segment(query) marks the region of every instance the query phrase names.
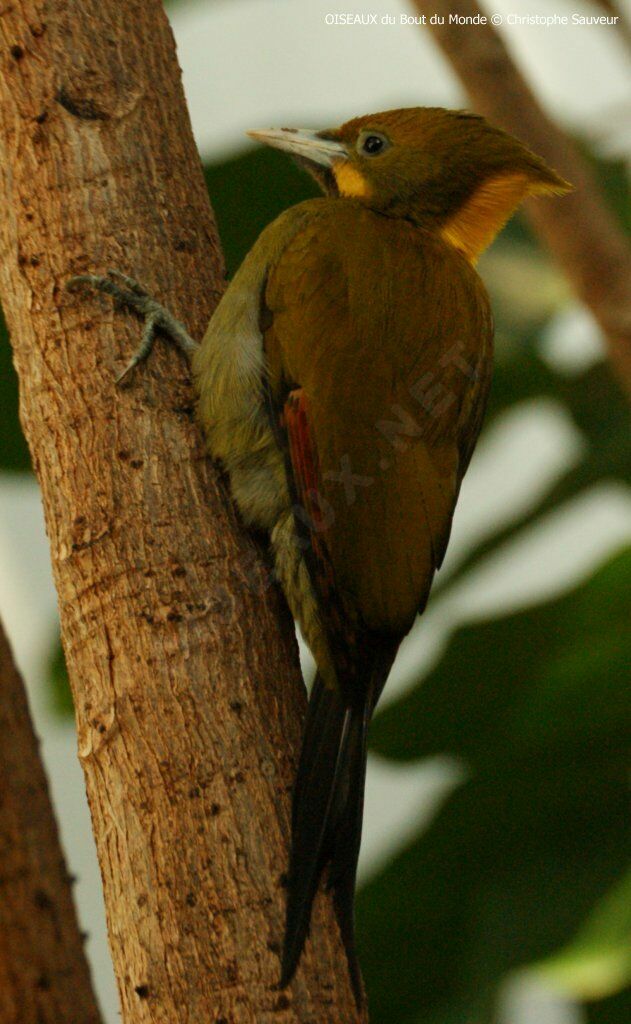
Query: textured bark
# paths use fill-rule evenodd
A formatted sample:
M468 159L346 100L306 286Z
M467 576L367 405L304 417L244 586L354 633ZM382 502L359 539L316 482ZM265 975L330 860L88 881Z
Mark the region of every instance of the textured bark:
M574 144L545 114L511 57L501 37L490 24L460 26L449 23L449 14L468 16L485 13L473 0L414 0L415 8L428 17L428 25L468 93L473 108L524 141L575 186L575 192L562 198L529 200L525 209L535 231L566 273L578 296L591 311L604 334L612 366L629 394L631 390L631 246L599 192L597 183ZM429 25L429 16L434 13L444 16L445 25Z
M73 274L115 267L132 272L200 337L222 286L222 265L217 236L186 111L170 29L158 0L21 0L0 12L1 94L0 289L20 380L22 420L42 489L67 660L76 708L78 736L103 879L110 940L125 1022L351 1022L358 1019L329 899L319 900L310 944L297 978L287 993L276 990L284 910L282 879L287 857L289 798L305 701L291 622L275 588L269 586L252 541L242 530L205 454L192 415L193 395L183 358L164 346L119 390L113 382L139 338L139 322L112 310L109 301L66 294L63 283Z
M0 622L0 1019L3 1024L99 1024L100 1020L71 894L71 880L66 869L46 780L21 678L15 666L7 639Z

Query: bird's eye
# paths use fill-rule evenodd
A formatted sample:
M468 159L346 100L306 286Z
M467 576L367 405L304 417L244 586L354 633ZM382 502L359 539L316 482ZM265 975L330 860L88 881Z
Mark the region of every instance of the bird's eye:
M390 146L389 141L385 135L377 132L366 132L359 136L357 147L361 154L369 156L377 156Z

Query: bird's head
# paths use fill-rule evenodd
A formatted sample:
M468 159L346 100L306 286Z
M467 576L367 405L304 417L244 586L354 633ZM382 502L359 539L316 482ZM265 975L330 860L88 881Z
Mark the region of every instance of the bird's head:
M476 115L461 111L421 107L395 110L354 118L336 129L319 131L289 128L249 133L253 138L291 153L316 179L326 194L356 201L384 215L406 219L440 234L474 261L489 244L521 201L530 195L560 194L569 191L572 186L515 138Z

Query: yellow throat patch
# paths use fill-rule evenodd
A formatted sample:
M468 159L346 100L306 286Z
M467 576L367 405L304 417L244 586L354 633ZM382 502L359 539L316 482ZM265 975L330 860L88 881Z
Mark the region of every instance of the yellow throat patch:
M332 169L339 192L343 196L351 198L367 198L371 193L371 189L368 183L359 170L346 161L341 161L334 164Z

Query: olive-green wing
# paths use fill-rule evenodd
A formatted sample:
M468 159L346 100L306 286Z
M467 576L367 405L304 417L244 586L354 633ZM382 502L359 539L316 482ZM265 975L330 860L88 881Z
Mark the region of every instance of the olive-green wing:
M434 572L442 561L460 484L475 441L488 388L491 330L485 294L471 267L443 243L420 235L409 225L379 217L353 205L338 203L337 208L304 228L287 247L269 275L265 293L268 327L264 335L272 392L278 394L287 380L303 394L312 446L317 454L321 503L327 510L327 523L316 540L324 538L339 593L367 630L404 634L427 597ZM288 472L296 478L301 474L295 459L290 459Z

